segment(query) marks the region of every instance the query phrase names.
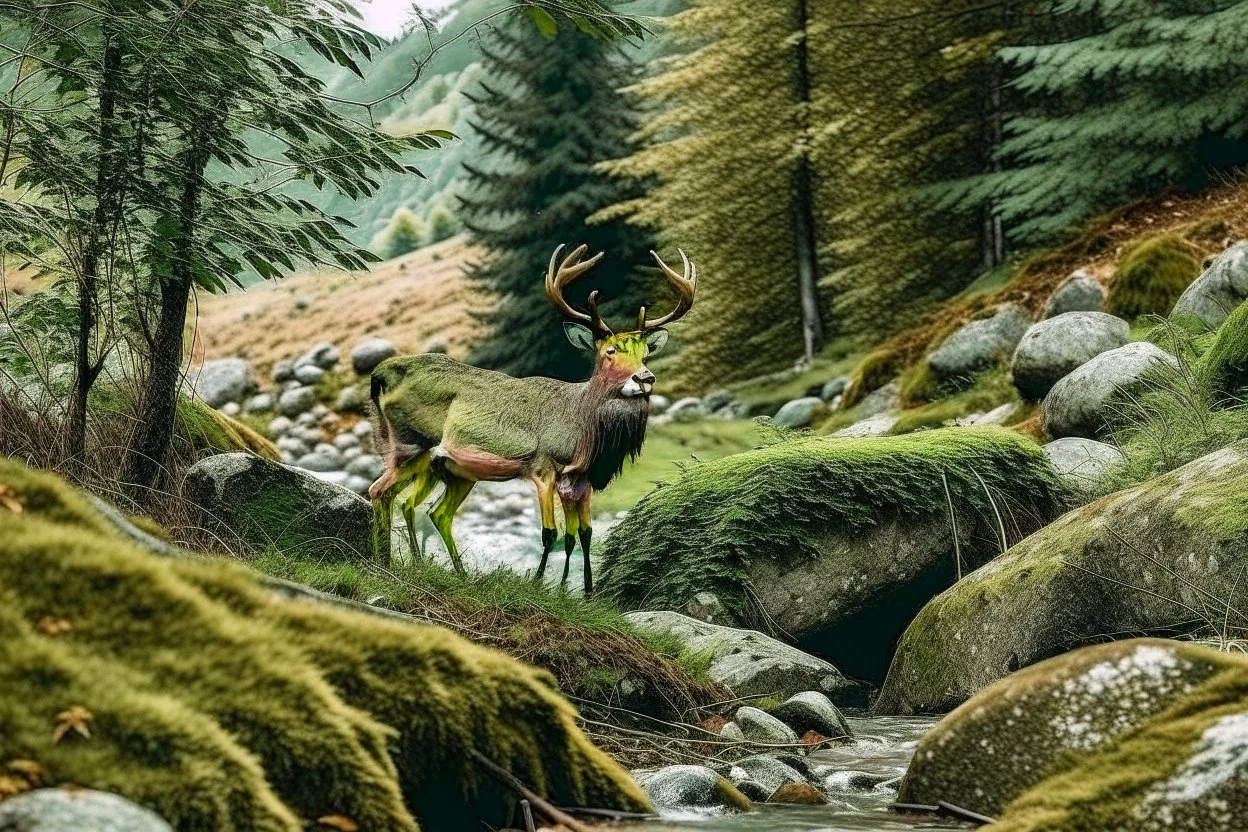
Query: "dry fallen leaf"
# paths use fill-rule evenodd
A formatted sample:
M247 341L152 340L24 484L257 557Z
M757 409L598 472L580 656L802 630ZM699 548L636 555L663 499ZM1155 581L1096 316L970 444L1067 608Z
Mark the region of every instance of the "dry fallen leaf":
M40 632L45 635L53 637L62 635L72 630L72 624L67 619L54 616L43 616L36 625Z
M15 758L7 762L7 769L24 778L37 786L47 776L47 768L39 762L27 759Z
M16 491L10 486L4 484L0 484L0 509L5 509L16 514L22 513L24 505Z
M358 824L348 817L341 815L331 815L318 818L317 825L340 832L358 832L359 828Z
M81 706L75 705L57 715L56 719L57 723L53 733L53 743L58 742L71 730L85 738L90 738L89 723L94 719L94 715L89 711Z
M11 797L32 790L32 784L24 778L18 776L5 774L0 774L0 799Z

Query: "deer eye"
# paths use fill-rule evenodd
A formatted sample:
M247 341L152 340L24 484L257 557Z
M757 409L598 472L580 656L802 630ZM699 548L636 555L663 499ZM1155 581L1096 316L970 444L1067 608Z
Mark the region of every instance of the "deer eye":
M616 353L616 349L613 345L604 350L607 355L612 355Z

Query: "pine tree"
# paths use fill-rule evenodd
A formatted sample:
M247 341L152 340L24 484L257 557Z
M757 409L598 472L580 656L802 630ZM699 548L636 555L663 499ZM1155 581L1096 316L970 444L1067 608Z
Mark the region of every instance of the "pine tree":
M1001 212L1013 236L1023 241L1043 240L1093 214L1139 195L1172 186L1195 188L1207 183L1210 171L1248 162L1248 87L1241 82L1248 70L1248 2L1241 0L1067 0L1051 15L1042 37L1002 53L1015 75L1013 86L1026 96L1021 107L1009 120L1002 154L1007 170L968 191L968 199L986 193L999 194Z
M656 112L641 129L647 145L635 154L606 166L616 175L655 182L644 197L620 205L605 213L661 229L667 245L684 247L699 266L699 299L684 328L676 381L690 388L703 388L789 366L819 347L824 302L813 290L821 272L817 257L821 227L815 199L818 188L810 157L809 97L814 84L807 47L810 8L799 0L755 3L744 0L695 0L691 8L667 20L664 32L683 53L665 62L661 73L636 86Z
M553 35L532 26L517 24L500 29L483 51L484 81L473 99L477 107L474 127L480 142L492 154L491 166L465 165L470 182L458 213L474 241L487 249L484 259L469 270L470 277L499 300L483 318L488 333L469 357L473 363L519 375L546 375L567 379L585 378L588 360L572 348L545 296L543 277L556 246L586 244L594 251L607 251L607 258L568 295L582 307L590 289L601 289L605 317L624 323L633 321L642 300L637 269L645 262L649 236L617 219L590 225L586 220L598 210L634 194L595 169L596 163L626 154L635 125L632 105L618 89L631 79L633 70L610 45L561 25Z

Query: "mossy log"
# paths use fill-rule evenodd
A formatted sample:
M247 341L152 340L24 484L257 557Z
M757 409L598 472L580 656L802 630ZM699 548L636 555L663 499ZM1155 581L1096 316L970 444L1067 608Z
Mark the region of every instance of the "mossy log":
M48 785L71 784L118 793L162 815L178 830L304 830L323 817L341 816L368 830L467 829L515 824L517 798L472 760L476 750L555 804L645 811L649 803L628 774L587 741L576 725L574 709L556 692L552 676L436 627L415 625L312 602L305 593L280 593L240 564L218 560L166 558L142 551L62 481L0 457L0 703L0 762L32 760Z

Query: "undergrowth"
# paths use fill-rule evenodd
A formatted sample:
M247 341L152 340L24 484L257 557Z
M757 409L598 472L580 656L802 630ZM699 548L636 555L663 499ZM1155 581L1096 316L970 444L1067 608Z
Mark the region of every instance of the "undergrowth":
M992 517L994 499L1002 514L1026 533L1063 511L1069 497L1038 447L1026 437L1001 428L958 428L891 437L852 439L804 436L720 460L689 466L681 478L652 492L612 530L604 545L601 589L625 608L678 608L697 592L711 590L737 612L746 612L750 566L753 559L797 552L817 556L817 541L832 531L847 538L894 519L944 516L948 509L942 474L960 514Z
M261 571L344 597L403 612L448 627L474 641L503 650L514 657L552 671L564 693L603 704L618 706L669 719L729 697L726 691L708 678L711 656L687 650L681 640L667 632L655 633L634 628L614 605L538 584L526 577L504 569L459 575L423 558L385 568L371 563L318 563L274 552L251 561ZM608 687L603 685L607 677L615 681Z
M1011 401L1020 404L1006 424L1011 425L1025 418L1027 411L1005 368L996 368L975 375L967 389L939 398L927 404L902 411L889 433L900 434L922 429L944 426L975 413L985 413Z

